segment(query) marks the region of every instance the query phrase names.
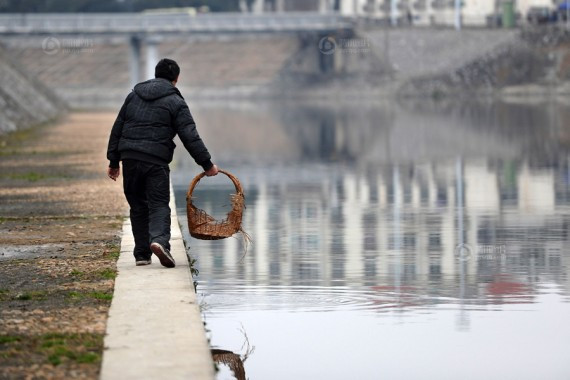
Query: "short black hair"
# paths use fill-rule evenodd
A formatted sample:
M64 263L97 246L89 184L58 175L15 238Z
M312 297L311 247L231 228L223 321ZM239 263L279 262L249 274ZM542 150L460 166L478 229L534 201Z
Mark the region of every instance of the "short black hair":
M178 64L174 60L166 58L162 58L158 63L155 68L155 78L163 78L168 80L172 82L173 81L177 80L180 72L180 68Z

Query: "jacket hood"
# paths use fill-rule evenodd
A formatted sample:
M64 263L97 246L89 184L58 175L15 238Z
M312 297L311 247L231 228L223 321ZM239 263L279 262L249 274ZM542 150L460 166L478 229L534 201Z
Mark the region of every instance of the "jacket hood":
M138 96L144 100L149 101L155 100L169 95L176 94L181 97L182 97L178 89L173 85L168 80L160 78L154 78L138 84L134 87L134 91Z

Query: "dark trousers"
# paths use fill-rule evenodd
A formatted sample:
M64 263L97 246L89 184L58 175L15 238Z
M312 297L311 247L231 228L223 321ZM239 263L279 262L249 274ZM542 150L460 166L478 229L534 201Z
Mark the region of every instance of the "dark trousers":
M170 250L170 243L171 211L169 206L170 194L169 167L135 160L123 160L123 186L125 195L130 207L130 217L135 243L134 256L138 259L147 259L151 257L150 243L155 242Z

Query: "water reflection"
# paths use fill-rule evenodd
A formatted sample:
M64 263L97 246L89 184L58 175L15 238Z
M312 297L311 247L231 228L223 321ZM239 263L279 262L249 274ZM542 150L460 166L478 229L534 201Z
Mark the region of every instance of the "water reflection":
M380 163L408 163L429 162L460 156L502 160L528 158L532 167L557 164L560 152L566 150L570 141L570 132L566 126L570 116L570 112L565 104L551 103L523 104L503 102L420 102L411 100L396 104L389 102L343 104L302 104L287 102L201 104L191 105L203 135L218 161L237 164L283 164L289 162L339 162L363 165L376 165ZM183 156L178 151L178 157L184 161Z
M240 356L230 351L226 350L216 349L212 349L211 352L213 360L218 366L227 366L227 369L231 372L227 374L234 377L238 380L246 380L245 368L244 367L243 362ZM218 372L223 371L223 369L218 368Z
M549 352L570 350L570 328L555 332L547 321L570 315L568 229L570 217L569 156L566 147L565 114L556 105L478 104L457 108L431 104L383 105L339 108L284 104L197 110L197 120L207 126L201 132L221 164L241 178L248 204L243 225L255 240L242 262L242 246L238 238L209 243L191 240L192 254L198 259L200 290L209 306L204 315L212 329L212 340L225 347L237 341L229 327L248 320L253 341L260 349L247 371L252 378L311 378L309 365L299 356L314 355L314 346L285 349L298 339L338 340L363 357L319 367L326 355L338 356L330 349L317 354L318 377L343 378L347 368L359 368L361 378L377 378L374 363L382 344L389 328L400 332L402 341L419 346L438 343L432 354L415 353L429 357L453 353L457 345L465 348L464 355L478 353L486 346L481 336L516 353L520 361L539 355L535 347L521 353L516 341L525 338ZM405 351L394 350L391 361L378 364L390 378L440 378L445 372L434 367L403 370L396 365L409 359ZM215 209L231 190L231 184L220 179L204 182L195 192L207 213ZM570 374L570 366L556 355L549 356L537 372L517 372L505 361L492 362L496 373L519 373L519 378L533 378L533 374ZM174 178L178 207L183 207L185 187L194 173L186 172L193 165L179 153ZM524 312L526 323L547 325L544 336L536 336L520 326L518 312ZM276 351L292 358L298 368L284 368L276 375ZM476 379L489 374L470 358L461 363ZM504 326L497 313L513 323L500 340L492 335ZM360 344L368 336L379 338L374 344ZM562 335L565 339L549 340L550 333ZM350 333L338 329L343 322Z
M264 177L263 170L253 170L253 179L244 173L249 206L243 223L252 234L255 242L243 262L238 263L243 249L238 239L200 245L200 271L208 273L207 282L222 282L235 273L239 285L260 285L292 287L331 286L374 286L384 283L398 285L404 283L429 296L461 297L456 283L460 274L469 275L464 296L473 303L484 302L493 293L491 284L504 281L504 273L530 284L548 279L567 287L565 267L569 264L568 256L563 254L568 240L567 230L570 217L568 206L569 189L565 177L569 167L554 169L531 169L524 162L510 175L516 183L502 183L505 165L493 167L486 162L465 162L462 167L463 178L455 178L457 162L386 168L360 175L350 171L342 172L329 171L302 179L297 176L275 178L271 181ZM461 243L469 244L469 256L464 260L458 256L457 247ZM206 209L213 206L208 200L208 188L196 191L197 197L204 200ZM508 286L501 296L507 301L510 294ZM439 284L431 294L428 290L434 282ZM456 186L464 183L464 194ZM298 168L297 173L311 169Z
M244 364L247 360L255 351L255 347L250 344L248 336L242 325L240 331L243 335L244 341L240 349L244 353L235 353L231 351L217 348L211 350L212 357L214 362L217 365L218 379L223 377L234 378L237 380L247 380Z

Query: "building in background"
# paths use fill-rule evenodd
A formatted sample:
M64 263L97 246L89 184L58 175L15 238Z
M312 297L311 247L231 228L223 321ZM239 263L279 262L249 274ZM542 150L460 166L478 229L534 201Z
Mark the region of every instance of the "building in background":
M346 16L364 17L379 20L393 20L393 24L426 26L431 25L455 25L455 0L449 0L254 0L250 2L243 0L240 2L242 11L260 14L266 12L337 12ZM503 3L514 3L514 13L521 16L518 22L525 22L526 16L531 8L546 8L555 11L555 4L550 0L461 0L461 24L467 26L480 27L500 25L503 8Z

